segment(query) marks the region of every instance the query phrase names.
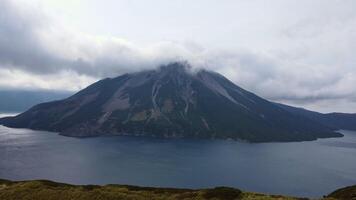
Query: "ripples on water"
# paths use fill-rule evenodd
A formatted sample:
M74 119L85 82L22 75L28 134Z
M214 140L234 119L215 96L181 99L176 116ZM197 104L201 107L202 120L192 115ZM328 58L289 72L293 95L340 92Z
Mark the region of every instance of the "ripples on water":
M342 131L344 138L326 139L308 142L251 144L231 141L214 140L172 140L130 137L107 137L82 139L60 136L54 133L21 129L12 129L0 126L0 178L15 180L34 179L46 179L77 184L106 184L111 183L169 187L200 188L218 186L231 186L251 191L313 197L324 195L339 187L356 184L356 132Z

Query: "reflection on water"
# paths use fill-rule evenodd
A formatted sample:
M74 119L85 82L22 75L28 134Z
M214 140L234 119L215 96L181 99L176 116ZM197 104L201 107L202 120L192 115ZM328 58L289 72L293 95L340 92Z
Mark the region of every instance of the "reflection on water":
M214 140L171 140L133 137L107 137L80 139L60 136L55 133L28 130L24 129L12 129L0 126L0 178L15 180L34 179L45 179L78 184L105 184L110 183L152 186L200 188L218 186L231 186L251 191L314 197L323 195L343 186L356 184L356 132L342 131L344 138L326 139L308 142L250 144L231 141Z

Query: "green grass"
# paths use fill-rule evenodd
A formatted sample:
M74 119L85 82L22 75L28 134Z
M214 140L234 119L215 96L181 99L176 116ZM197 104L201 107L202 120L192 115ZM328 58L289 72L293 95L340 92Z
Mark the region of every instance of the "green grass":
M6 180L0 180L0 199L3 200L209 200L216 200L259 199L263 200L268 199L291 200L296 198L277 196L271 196L253 193L243 192L237 189L225 187L219 187L211 189L194 190L186 189L160 188L131 186L123 185L107 185L103 186L91 185L72 185L42 180L13 182Z
M356 200L356 186L349 186L351 187L347 187L339 189L335 191L328 195L329 198L337 199L342 200Z
M211 189L202 189L198 190L186 189L162 188L142 187L123 185L107 185L103 186L95 185L72 185L44 180L24 181L15 181L1 180L0 178L0 199L3 200L298 200L303 199L278 195L269 195L249 192L245 192L235 188L223 187L218 187ZM330 194L328 197L322 200L352 200L356 199L355 190L356 192L356 186L338 190Z

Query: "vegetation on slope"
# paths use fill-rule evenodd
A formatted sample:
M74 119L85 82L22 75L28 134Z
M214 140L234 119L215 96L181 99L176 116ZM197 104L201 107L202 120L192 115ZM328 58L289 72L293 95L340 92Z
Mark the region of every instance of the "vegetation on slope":
M306 117L292 113L271 102L241 88L221 75L214 72L202 70L196 73L190 73L185 63L172 63L155 70L151 70L128 74L113 78L104 79L93 84L66 99L39 104L17 116L0 119L0 124L15 128L26 128L58 132L63 135L75 137L84 137L108 135L118 135L149 136L165 138L215 138L226 139L230 138L254 142L269 142L306 141L315 140L319 138L342 137L343 135L334 131L334 129L316 122Z
M341 200L356 200L356 185L354 186L352 186L339 189L335 191L328 195L329 198Z
M3 200L55 200L121 200L167 200L232 200L250 200L254 199L259 200L294 200L299 198L288 197L273 195L267 195L247 192L243 192L237 189L225 187L219 187L212 189L204 189L198 190L163 188L141 187L122 185L107 185L103 186L91 185L86 185L78 186L42 180L30 181L16 181L0 180L0 199Z
M141 187L125 185L107 185L103 186L95 185L72 185L44 180L24 181L10 181L0 179L0 199L3 200L309 200L306 198L300 198L277 195L269 195L242 191L238 189L226 187L218 187L211 189L201 189L197 190L187 189L162 188L146 187ZM337 190L319 200L356 200L356 186L352 186Z

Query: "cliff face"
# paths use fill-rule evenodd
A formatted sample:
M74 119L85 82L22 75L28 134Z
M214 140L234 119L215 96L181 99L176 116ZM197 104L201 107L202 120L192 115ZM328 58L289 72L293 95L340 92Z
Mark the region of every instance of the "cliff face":
M67 136L84 137L106 135L128 135L166 137L219 138L230 138L256 142L285 141L296 141L313 140L318 138L339 137L343 135L334 132L331 128L299 115L289 112L277 105L255 95L239 87L221 75L213 72L201 70L193 73L189 71L189 65L182 63L173 63L153 70L124 75L114 78L104 79L93 84L67 99L40 104L15 117L1 119L0 123L10 127L28 128L33 129L55 131Z

